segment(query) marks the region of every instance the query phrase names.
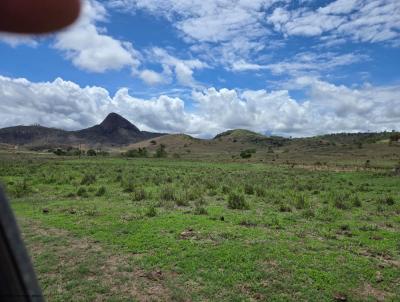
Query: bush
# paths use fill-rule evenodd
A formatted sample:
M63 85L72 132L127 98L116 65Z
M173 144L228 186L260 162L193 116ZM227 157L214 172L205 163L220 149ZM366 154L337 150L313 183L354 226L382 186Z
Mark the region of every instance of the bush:
M101 186L98 190L95 195L98 196L103 196L106 192L106 188L103 186Z
M54 151L53 152L55 155L60 156L64 156L68 153L67 152L59 148Z
M124 156L132 158L146 157L148 156L148 152L146 148L144 147L145 148L141 148L129 150L125 153L124 152Z
M150 206L147 210L145 214L148 217L155 217L157 214L156 208L154 206Z
M157 149L155 155L156 158L162 158L167 157L166 146L163 144L161 144Z
M302 214L303 217L306 218L311 218L315 217L315 213L313 209L309 208L307 210L306 208Z
M343 210L347 210L351 208L351 206L348 201L349 197L348 194L340 193L333 195L333 204L335 207L335 208Z
M124 190L122 191L129 193L134 192L134 184L132 179L129 179L124 185Z
M96 178L95 175L91 174L86 174L83 178L81 182L81 185L90 185L96 182Z
M14 196L18 198L23 196L29 193L31 190L26 179L25 178L21 181L19 181L16 183L15 184L12 192Z
M259 197L265 197L266 193L264 189L265 188L263 188L259 186L260 187L256 187L255 192L256 192L256 196Z
M185 196L186 200L190 201L191 200L195 200L201 196L201 193L199 189L195 188L191 188L190 190L185 190Z
M161 200L168 201L174 201L176 200L175 191L174 193L174 188L170 186L166 186L162 188L160 192L160 196Z
M177 198L175 202L177 206L188 206L189 204L189 203L185 197L186 196L179 196L181 197Z
M252 153L250 153L246 151L242 151L240 154L240 157L244 159L247 159L252 157Z
M91 149L89 149L89 151L88 149L86 153L87 155L88 156L97 156L97 154L95 150Z
M395 204L395 199L391 196L387 196L383 197L378 200L379 204L384 205L388 205L390 206Z
M138 201L145 200L147 197L146 191L142 188L137 188L134 190L133 199L134 201Z
M249 209L249 207L245 200L245 199L244 195L232 192L232 193L229 194L228 201L228 207L231 209Z
M223 185L221 189L221 190L223 194L227 194L230 193L230 188L228 186L224 185Z
M353 195L351 199L352 203L353 206L356 207L361 207L362 205L362 203L358 195Z
M295 205L296 209L304 209L308 207L309 205L308 200L307 200L305 195L301 194L295 197Z
M250 184L245 184L244 189L245 194L252 195L254 194L254 187Z
M82 197L88 197L88 195L87 191L84 187L80 187L77 192L76 195Z
M292 212L292 209L289 205L281 204L279 208L279 211L282 212Z
M208 215L208 214L207 210L203 207L199 205L196 205L195 209L194 210L194 214L197 215Z

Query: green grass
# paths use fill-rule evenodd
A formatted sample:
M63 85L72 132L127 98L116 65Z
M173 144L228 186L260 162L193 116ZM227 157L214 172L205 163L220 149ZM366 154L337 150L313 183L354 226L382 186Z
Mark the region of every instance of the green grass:
M345 295L349 301L397 301L400 296L400 178L377 172L345 172L313 171L262 164L197 162L166 159L126 159L106 158L74 160L52 160L33 157L24 159L0 161L0 177L13 201L12 205L18 217L25 222L22 226L31 250L41 283L50 300L73 299L90 300L99 295L111 300L143 299L146 289L157 283L162 289L159 300L184 301L334 301L336 295ZM58 269L61 250L52 247L59 241L90 241L102 248L101 257L107 259L117 255L128 260L130 268L148 275L159 271L168 278L156 279L130 275L125 271L113 271L114 284L91 282L93 274L108 281L110 273L93 251L80 257L81 261L66 269ZM46 238L29 228L29 221L38 224L45 230ZM126 282L136 289L133 294L123 290L114 291ZM74 293L75 283L79 284L80 293ZM56 295L52 292L57 284L60 290ZM140 280L145 281L143 286L137 285Z

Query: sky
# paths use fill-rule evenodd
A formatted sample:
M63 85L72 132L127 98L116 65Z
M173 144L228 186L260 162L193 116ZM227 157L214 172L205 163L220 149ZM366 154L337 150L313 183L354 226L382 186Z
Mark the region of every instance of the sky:
M298 137L340 132L356 132L400 130L400 0L117 0L84 0L81 16L75 24L61 32L45 36L22 36L0 33L0 127L35 124L71 130L81 129L99 123L111 112L119 113L143 130L173 133L185 133L198 137L210 137L228 129L243 128L266 134Z

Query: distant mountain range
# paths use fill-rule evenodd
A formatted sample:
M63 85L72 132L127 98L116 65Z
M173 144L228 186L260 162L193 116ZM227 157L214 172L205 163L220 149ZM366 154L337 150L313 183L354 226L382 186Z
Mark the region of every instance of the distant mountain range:
M0 143L15 145L24 145L32 147L55 147L68 146L81 144L93 147L102 146L120 146L134 143L165 135L162 133L156 133L141 131L134 125L126 119L115 113L110 113L103 122L92 127L76 131L69 131L41 126L40 125L7 127L0 130Z
M168 150L174 153L188 152L213 153L236 152L248 148L266 149L291 147L300 150L315 150L331 146L360 146L364 144L372 144L380 141L389 140L400 142L400 135L391 132L373 133L342 133L302 138L287 138L276 136L267 136L244 129L235 129L226 131L217 135L212 139L197 139L185 134L175 134L155 133L142 131L126 119L115 113L110 113L100 124L84 129L76 131L69 131L36 125L30 126L17 126L0 129L0 147L7 149L17 145L34 150L40 150L53 148L76 147L80 145L84 148L110 148L115 147L123 149L145 147L154 152L160 143L168 146Z

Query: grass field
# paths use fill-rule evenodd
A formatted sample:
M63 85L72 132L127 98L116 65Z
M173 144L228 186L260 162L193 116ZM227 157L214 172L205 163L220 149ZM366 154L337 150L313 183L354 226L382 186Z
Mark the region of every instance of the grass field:
M134 159L112 158L74 159L3 155L0 160L0 178L6 188L19 221L45 295L49 301L321 301L400 301L400 177L391 175L388 171L355 171L339 172L294 168L264 163L214 163L166 159Z

